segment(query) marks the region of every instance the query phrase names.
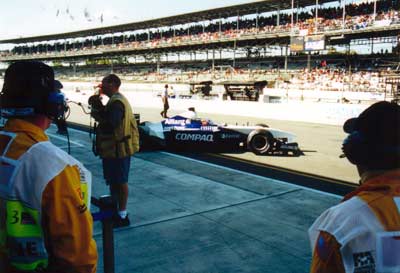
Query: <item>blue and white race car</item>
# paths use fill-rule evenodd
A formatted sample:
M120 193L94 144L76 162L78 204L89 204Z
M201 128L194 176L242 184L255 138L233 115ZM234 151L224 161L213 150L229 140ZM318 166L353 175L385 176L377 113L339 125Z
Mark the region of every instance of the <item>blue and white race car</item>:
M271 128L266 125L244 126L221 124L217 124L207 119L200 119L186 112L163 120L160 122L144 122L140 124L139 128L142 146L153 147L190 152L241 152L250 151L258 155L275 154L282 154L287 155L290 153L296 156L302 154L298 146L294 141L295 135L278 129Z

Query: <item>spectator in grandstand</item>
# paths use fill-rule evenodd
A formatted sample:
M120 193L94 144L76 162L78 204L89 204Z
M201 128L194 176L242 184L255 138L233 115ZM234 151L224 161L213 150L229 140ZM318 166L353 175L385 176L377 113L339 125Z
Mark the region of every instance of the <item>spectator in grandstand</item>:
M344 155L351 163L356 165L361 178L359 188L344 197L342 203L327 210L316 220L309 230L310 239L313 250L313 258L310 272L333 272L337 273L352 272L399 272L400 264L400 246L398 232L400 228L400 106L396 104L387 102L378 102L369 107L356 118L346 121L343 127L345 132L349 134L343 143L343 148Z
M92 237L93 222L89 209L91 178L90 172L78 161L51 143L45 133L54 119L60 117L64 112L64 97L56 91L53 69L41 62L19 61L9 66L5 73L4 83L0 98L1 113L9 119L0 133L0 184L0 272L9 273L27 272L88 273L96 272L97 258L96 244Z
M165 30L154 32L150 30L144 30L140 33L130 34L125 40L122 35L112 37L104 37L88 38L82 43L72 43L68 40L65 44L59 43L36 44L31 46L16 46L11 50L10 54L42 54L45 56L48 54L65 54L61 49L72 52L120 47L138 47L157 46L161 44L180 43L186 41L192 42L201 40L206 41L217 37L234 38L241 34L256 33L286 32L292 31L291 20L291 14L282 12L279 16L279 25L277 14L273 14L268 17L259 16L258 21L258 30L255 26L255 19L245 18L240 19L238 32L236 20L232 21L227 21L222 24L218 23L211 23L205 28L200 24L190 26L186 28ZM360 29L373 26L374 21L386 21L389 23L399 22L399 1L389 0L376 1L376 18L373 17L374 9L374 5L373 1L360 3L350 3L345 6L346 15L345 24L346 29ZM322 31L337 30L342 29L342 7L338 5L335 7L318 8L318 30ZM307 10L302 12L295 11L296 21L294 25L294 31L306 34L311 34L316 31L315 27L315 9Z
M98 95L94 95L89 101L91 105L98 109L91 114L99 123L96 133L96 150L98 154L102 159L104 177L108 186L109 186L111 195L118 205L118 211L115 216L114 223L114 227L121 227L130 225L130 221L126 210L129 190L128 189L128 178L130 166L131 156L139 150L139 137L137 124L131 107L127 99L118 91L121 84L119 77L113 74L111 74L103 78L101 86L102 92L110 98L104 108L99 100Z
M248 99L249 100L251 100L252 94L249 88L247 86L244 88L244 92Z
M167 112L169 108L168 97L168 84L166 84L165 87L164 91L161 94L162 101L163 103L163 109L160 113L160 115L164 118L168 118L167 113Z

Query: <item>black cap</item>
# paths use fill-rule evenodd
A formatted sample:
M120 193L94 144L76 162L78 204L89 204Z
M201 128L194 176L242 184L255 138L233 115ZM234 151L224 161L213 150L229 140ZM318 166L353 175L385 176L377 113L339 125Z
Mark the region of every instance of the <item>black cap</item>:
M351 134L352 132L357 131L361 133L368 143L375 143L381 145L400 146L400 106L394 103L384 101L373 104L360 114L359 117L350 119L345 122L342 129L347 133Z
M1 92L0 107L3 108L17 109L22 108L34 108L36 113L40 113L44 112L44 105L50 92L55 92L55 87L54 72L51 67L41 62L35 61L17 61L10 65L5 72L3 88Z
M4 83L2 93L26 96L24 95L28 94L31 95L31 92L50 92L54 90L54 73L53 69L49 66L41 62L33 61L19 61L10 65L5 72Z

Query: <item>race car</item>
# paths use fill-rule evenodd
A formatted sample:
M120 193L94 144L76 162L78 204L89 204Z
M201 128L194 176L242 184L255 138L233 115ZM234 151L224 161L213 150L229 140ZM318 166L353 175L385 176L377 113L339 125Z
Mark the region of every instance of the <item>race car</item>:
M139 124L139 129L142 147L161 148L189 152L241 152L250 151L257 155L276 154L288 155L290 153L293 155L298 156L302 154L298 146L294 141L295 136L291 133L269 127L263 124L253 125L255 126L218 124L208 119L202 119L182 113L182 114L167 118L159 122L144 122Z

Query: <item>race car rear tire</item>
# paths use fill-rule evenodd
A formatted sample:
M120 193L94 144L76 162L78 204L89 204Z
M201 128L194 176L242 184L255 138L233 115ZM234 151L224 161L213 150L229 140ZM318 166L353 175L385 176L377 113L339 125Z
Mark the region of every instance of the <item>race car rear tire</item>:
M247 146L250 151L257 155L263 155L268 153L271 148L273 140L271 133L265 130L261 130L259 129L253 131L248 135L247 142Z

